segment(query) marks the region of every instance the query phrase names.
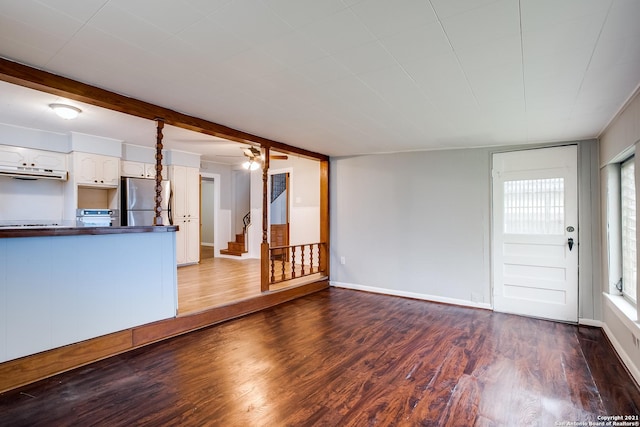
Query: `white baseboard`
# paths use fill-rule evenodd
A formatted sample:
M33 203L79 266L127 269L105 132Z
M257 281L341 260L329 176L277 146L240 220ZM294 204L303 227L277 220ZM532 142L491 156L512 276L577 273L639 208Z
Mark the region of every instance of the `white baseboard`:
M603 328L604 324L602 321L591 319L583 318L579 318L578 320L578 324L581 325Z
M637 384L640 384L640 371L629 355L626 352L613 333L606 324L603 324L603 329L609 340L613 346L616 352L628 370L634 378Z
M336 287L364 291L381 294L395 296L411 298L416 299L449 304L467 307L492 310L491 305L486 303L480 303L464 300L418 293L402 291L397 290L366 286L341 282L330 281L330 285Z

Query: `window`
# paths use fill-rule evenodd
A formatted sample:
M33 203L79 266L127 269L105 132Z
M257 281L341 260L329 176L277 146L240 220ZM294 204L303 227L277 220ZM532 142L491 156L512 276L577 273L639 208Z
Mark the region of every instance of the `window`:
M635 303L636 302L637 274L636 239L636 195L635 186L634 157L621 164L620 174L621 222L622 258L622 291L625 296Z
M504 182L504 232L510 234L531 234L564 235L564 178L549 178L543 179L508 181Z

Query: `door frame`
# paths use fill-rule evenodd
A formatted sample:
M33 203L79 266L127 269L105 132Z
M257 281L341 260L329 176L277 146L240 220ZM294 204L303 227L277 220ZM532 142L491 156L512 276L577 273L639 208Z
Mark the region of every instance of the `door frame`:
M271 188L272 183L271 176L285 173L288 174L287 185L287 219L289 231L288 236L289 244L291 244L291 217L292 206L293 200L291 196L291 190L293 178L293 168L289 167L284 168L276 169L269 169L268 173L269 177L268 186L268 195L270 194ZM267 203L268 213L267 211L268 225L267 230L268 234L267 238L269 243L271 240L270 230L271 226L271 203Z
M212 173L200 172L200 183L205 178L213 179L214 191L214 198L213 202L214 208L213 218L214 236L214 257L220 257L220 249L225 242L220 240L219 224L218 224L220 205L220 187L221 175ZM199 218L202 224L202 212L200 212L201 217ZM201 225L200 223L200 234L201 232Z
M581 228L581 223L582 217L580 208L581 206L582 182L582 158L581 154L582 148L579 141L553 144L536 144L528 146L516 147L500 147L493 150L489 150L489 204L490 222L489 226L490 240L490 256L489 260L490 278L490 292L491 310L495 312L495 299L494 295L495 279L495 259L496 243L494 238L495 232L494 194L493 187L494 154L517 152L539 149L554 148L568 146L576 146L576 210L577 214L576 225L578 241L576 249L578 253L577 280L577 324L590 324L594 323L580 317L582 306L581 295L582 291L581 282L581 271L583 267L581 259L580 243L584 234ZM591 223L595 222L593 218L588 218L586 222ZM593 263L593 260L588 261ZM549 319L544 320L554 321Z

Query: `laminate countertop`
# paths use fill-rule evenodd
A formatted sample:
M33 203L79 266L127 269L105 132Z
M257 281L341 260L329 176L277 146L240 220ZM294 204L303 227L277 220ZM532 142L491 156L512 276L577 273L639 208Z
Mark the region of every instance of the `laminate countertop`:
M178 231L178 226L124 226L102 227L84 227L62 226L52 226L50 227L45 226L41 227L28 227L0 228L0 238L37 237L77 236L86 235L105 235L120 234L143 233L151 233L174 232Z

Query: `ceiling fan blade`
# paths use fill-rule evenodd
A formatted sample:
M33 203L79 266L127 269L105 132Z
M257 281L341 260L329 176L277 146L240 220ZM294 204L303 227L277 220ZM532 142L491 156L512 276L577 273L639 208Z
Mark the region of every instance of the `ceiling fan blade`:
M288 156L286 155L270 155L270 159L273 160L287 160L288 158Z

